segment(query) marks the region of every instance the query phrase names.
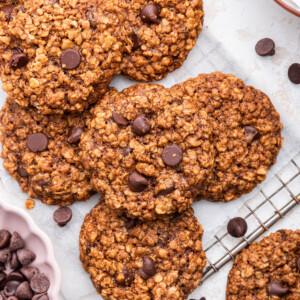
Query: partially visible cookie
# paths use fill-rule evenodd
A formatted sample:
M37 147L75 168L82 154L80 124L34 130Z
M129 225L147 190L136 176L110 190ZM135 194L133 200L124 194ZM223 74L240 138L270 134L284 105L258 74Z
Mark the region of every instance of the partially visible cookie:
M80 145L83 162L92 175L91 183L98 192L103 195L104 200L109 207L123 211L130 217L148 220L155 219L158 215L171 214L175 212L182 212L192 204L198 187L211 172L214 160L213 147L211 143L211 127L210 120L204 111L200 111L193 101L187 100L175 100L169 90L161 86L153 84L138 84L119 92L113 89L91 110L91 117L87 119L87 130L82 135Z
M228 202L237 198L243 194L251 192L256 186L264 180L269 169L276 161L277 155L282 145L280 116L267 95L251 86L245 86L242 80L234 76L220 73L202 74L195 78L171 87L171 94L177 97L178 101L192 100L212 118L213 134L213 142L215 150L215 162L214 169L201 186L199 193L199 198L214 201Z
M121 67L123 74L134 80L143 81L150 81L159 80L165 77L170 72L180 67L183 63L191 49L193 48L202 29L204 16L202 0L186 0L182 1L168 0L156 0L152 1L140 0L135 1L119 0L119 5L127 10L127 27L131 33L133 45L132 54L125 54Z
M116 0L107 1L85 0L25 0L6 5L0 4L0 73L3 84L3 88L20 106L35 106L42 114L61 114L65 111L82 111L104 94L109 83L114 75L120 72L120 64L124 51L131 51L129 46L131 42L122 25L125 19L125 14L116 4Z
M68 114L61 116L54 115L48 116L42 115L34 108L23 108L18 105L12 100L8 99L1 111L0 116L0 130L1 134L0 138L2 145L2 157L4 160L4 167L18 182L24 192L28 193L30 197L39 199L47 204L65 206L71 204L76 201L84 201L88 200L91 194L91 187L89 181L89 173L84 169L80 160L79 153L78 142L84 126L84 120L82 115Z
M121 215L107 207L104 203L100 203L87 215L81 229L80 238L80 258L84 268L89 274L97 291L105 299L115 300L124 299L141 299L145 300L158 299L187 299L188 294L199 285L202 277L202 272L206 264L206 258L202 246L203 229L193 214L193 210L189 209L183 213L172 216L167 216L155 221L141 222Z
M253 244L239 254L236 258L228 277L226 296L226 300L260 299L264 300L271 299L300 300L300 230L293 231L289 230L281 230L274 233L260 241Z

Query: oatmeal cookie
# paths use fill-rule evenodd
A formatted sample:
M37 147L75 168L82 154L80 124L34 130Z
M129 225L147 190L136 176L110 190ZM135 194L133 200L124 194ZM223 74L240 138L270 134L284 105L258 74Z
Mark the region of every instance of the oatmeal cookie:
M163 78L170 72L180 67L183 63L191 49L193 48L202 29L204 16L202 0L185 0L181 1L171 0L153 0L149 1L143 0L130 1L124 0L119 0L120 6L127 10L127 31L131 32L131 36L133 44L132 53L128 55L125 54L121 67L123 74L134 80L143 81L150 81L159 80Z
M203 229L193 214L193 210L189 209L183 213L172 216L165 216L155 221L148 221L144 223L133 219L129 219L101 203L96 206L86 217L80 233L80 256L83 267L89 274L97 291L105 299L115 300L126 299L139 300L137 299L150 300L167 299L171 300L178 299L187 299L188 294L199 285L202 277L202 272L206 264L206 257L202 247L202 241Z
M264 300L273 299L300 300L300 230L293 231L289 230L280 230L274 233L260 241L256 242L246 249L243 250L236 258L228 277L226 297L227 300L259 299Z
M211 143L211 133L210 120L205 112L199 110L192 100L176 101L168 90L159 85L151 84L137 84L119 93L113 89L91 110L92 117L87 120L87 130L82 136L80 144L82 158L86 168L92 173L91 184L103 196L106 203L109 207L123 211L130 217L146 219L155 219L157 215L170 214L177 211L181 212L190 206L199 186L212 170L213 162L213 147Z
M277 155L282 145L280 116L266 94L250 86L245 86L242 80L230 75L218 73L202 74L195 78L174 86L170 92L179 100L192 100L199 105L199 109L204 109L213 120L213 142L215 149L215 163L213 172L201 186L199 198L214 201L228 202L237 198L243 194L251 192L256 186L264 180L269 169L276 161Z
M81 134L84 126L83 115L67 114L62 116L58 115L51 115L47 116L39 114L35 108L22 108L12 100L8 99L1 111L0 116L0 130L1 134L0 138L2 145L2 157L4 160L4 167L18 182L24 192L28 193L30 197L39 199L46 204L66 206L76 201L87 201L91 194L91 189L89 181L90 177L88 171L85 171L80 161L78 143Z
M61 114L65 111L82 111L104 94L114 74L119 73L121 60L125 50L130 51L131 40L121 24L125 21L125 16L121 9L114 3L118 0L105 1L87 0L22 0L14 4L0 5L0 73L3 84L3 89L21 106L35 106L42 114Z

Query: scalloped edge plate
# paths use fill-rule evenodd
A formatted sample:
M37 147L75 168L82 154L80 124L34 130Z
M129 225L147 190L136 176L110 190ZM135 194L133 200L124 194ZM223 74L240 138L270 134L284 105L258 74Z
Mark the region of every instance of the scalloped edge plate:
M53 246L49 238L35 223L29 214L20 208L8 204L0 199L0 229L5 229L11 231L9 232L17 231L24 239L28 248L36 253L36 260L29 266L34 266L40 269L41 272L46 274L50 280L50 287L48 291L49 300L58 300L61 286L61 272L55 258Z

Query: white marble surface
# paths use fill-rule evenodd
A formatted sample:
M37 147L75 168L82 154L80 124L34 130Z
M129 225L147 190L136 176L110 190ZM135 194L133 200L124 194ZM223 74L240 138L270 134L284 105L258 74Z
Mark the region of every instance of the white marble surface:
M242 77L248 83L254 85L270 95L277 108L281 112L285 126L286 143L277 165L273 168L273 172L278 170L279 166L287 161L299 147L300 136L298 116L300 112L300 85L296 86L289 82L286 71L291 63L300 62L300 19L286 12L272 0L204 0L206 16L204 31L183 67L169 75L167 79L159 82L167 87L203 72L220 71L234 73ZM78 235L83 217L95 204L99 200L95 197L87 203L78 203L72 207L74 216L70 225L63 229L58 228L50 218L55 208L47 207L36 201L36 208L29 213L44 231L50 236L54 244L57 259L61 267L63 275L61 300L92 300L101 299L95 292L87 276L81 269L78 259ZM209 243L209 237L217 231L220 226L224 225L229 218L235 216L238 210L248 196L226 205L203 202L195 205L196 215L203 225L206 233L205 243ZM193 297L206 296L207 299L221 300L225 298L226 277L230 266L229 265L208 280L194 292ZM16 205L23 207L27 195L22 195L15 182L1 169L0 176L11 195L9 201ZM276 55L272 57L261 58L256 55L254 49L255 44L259 39L265 37L273 38L276 44ZM275 226L282 228L299 228L300 207L298 207ZM119 89L123 89L133 83L120 76L112 82ZM4 101L4 94L0 92L0 99Z

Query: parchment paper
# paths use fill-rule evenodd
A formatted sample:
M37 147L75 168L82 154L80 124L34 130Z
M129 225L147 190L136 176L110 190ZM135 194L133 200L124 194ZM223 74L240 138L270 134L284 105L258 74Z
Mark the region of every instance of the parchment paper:
M238 63L236 59L236 52L234 56L223 43L219 36L210 29L205 27L197 42L197 44L182 67L178 70L172 73L165 79L158 83L170 87L191 77L195 77L200 73L206 73L214 71L222 71L226 73L232 73L244 79L246 83L262 89L270 95L275 106L280 113L282 122L284 126L283 135L285 140L276 165L270 171L268 179L298 153L300 144L300 137L299 124L296 118L295 110L299 108L299 97L291 97L287 88L281 89L278 81L274 86L266 85L261 78L253 76L253 71L249 71L247 64ZM65 299L69 300L90 299L101 299L96 294L87 274L82 269L79 261L78 240L79 231L84 217L98 201L99 196L95 195L86 203L77 203L72 206L73 218L69 225L64 228L59 228L54 222L52 217L55 207L49 207L36 200L36 207L29 212L36 222L50 237L53 242L57 259L62 271L62 293ZM197 217L205 229L204 246L208 244L213 234L215 234L228 218L235 216L242 205L253 193L227 204L202 201L193 205ZM0 197L14 204L23 208L27 195L22 193L18 185L4 170L1 163L0 172L0 177L7 191L0 191ZM207 4L208 15L206 25L214 21L217 15L218 10L227 9L225 2L234 2L234 0L226 1L216 0ZM121 76L117 76L111 84L120 90L133 84L133 82ZM4 104L5 94L0 91L0 106ZM201 293L198 288L193 297L200 297ZM288 102L282 102L282 97L289 97Z

